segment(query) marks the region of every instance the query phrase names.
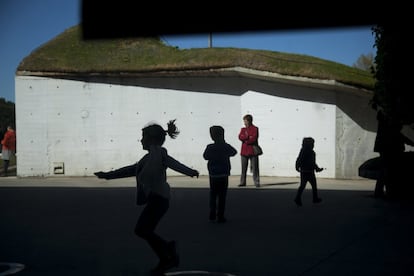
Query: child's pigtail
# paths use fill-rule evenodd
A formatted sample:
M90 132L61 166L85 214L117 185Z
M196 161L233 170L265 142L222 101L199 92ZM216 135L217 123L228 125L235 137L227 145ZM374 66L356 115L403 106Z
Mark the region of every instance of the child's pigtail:
M176 126L175 123L176 119L172 120L170 120L167 125L167 130L165 132L171 137L169 138L175 139L180 132Z

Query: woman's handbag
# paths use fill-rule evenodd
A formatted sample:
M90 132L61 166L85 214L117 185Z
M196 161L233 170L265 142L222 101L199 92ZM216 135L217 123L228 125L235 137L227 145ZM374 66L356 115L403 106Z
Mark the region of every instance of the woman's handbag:
M253 149L255 157L256 156L258 156L263 154L263 152L262 148L258 145L253 145Z

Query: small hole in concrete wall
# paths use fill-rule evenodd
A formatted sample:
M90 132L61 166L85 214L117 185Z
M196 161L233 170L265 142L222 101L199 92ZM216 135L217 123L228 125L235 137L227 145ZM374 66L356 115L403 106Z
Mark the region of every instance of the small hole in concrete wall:
M54 170L54 174L64 174L64 162L54 162L53 166Z

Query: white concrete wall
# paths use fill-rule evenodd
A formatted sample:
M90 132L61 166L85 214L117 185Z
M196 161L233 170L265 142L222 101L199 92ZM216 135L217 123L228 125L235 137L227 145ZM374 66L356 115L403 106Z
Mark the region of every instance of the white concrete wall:
M358 167L368 159L378 156L378 154L373 151L377 125L375 110L369 106L370 97L364 97L352 95L345 97L341 94L336 100L342 104L336 109L336 139L337 143L336 150L336 159L340 161L336 165L336 178L348 178L358 172ZM352 118L358 118L356 121Z
M249 92L242 96L241 106L243 114L250 113L254 115L254 119L253 123L259 127L259 139L264 151L264 155L260 159L260 170L262 175L291 176L297 176L298 174L295 169L295 162L301 147L303 137L312 136L315 140L315 151L317 155L317 161L318 165L328 169L318 174L322 177L335 177L335 106L328 104L322 104L267 95L256 92Z
M337 117L338 128L337 135L338 146L337 149L337 159L344 161L337 164L336 172L337 178L346 178L353 173L358 171L358 167L367 160L375 157L379 155L373 151L376 133L372 132L363 131L361 127L349 118L349 116L338 108Z
M202 157L205 146L212 141L209 136L209 127L215 124L222 125L225 129L225 139L239 151L241 146L237 135L243 125L242 116L248 113L253 115L255 124L260 128L260 143L264 150L264 155L260 157L260 165L261 175L278 176L297 176L294 165L303 137L308 136L314 137L316 142L317 164L328 169L318 176L323 177L336 177L337 159L336 115L337 109L335 105L330 103L318 103L261 93L260 86L257 91L247 90L239 95L226 93L227 87L209 83L217 90L213 93L120 85L25 76L16 76L16 121L18 154L17 173L20 177L54 175L55 162L64 162L64 176L88 176L99 170L110 170L134 163L145 154L141 147L141 130L149 121L156 121L165 127L168 120L175 119L181 134L174 140L167 138L165 145L171 156L187 165L199 170L202 175L207 175L206 161ZM240 159L238 155L231 159L233 176L240 174ZM355 177L358 173L350 171L346 177ZM169 171L168 175L176 175L174 171ZM358 132L366 130L356 129ZM348 161L346 156L342 159Z
M19 130L17 142L19 153L18 172L19 176L35 176L53 175L53 162L64 162L65 175L91 175L98 170L109 170L134 163L145 154L141 146L141 130L149 121L156 121L166 128L167 121L177 119L176 123L181 132L177 139L173 140L167 137L165 145L171 155L186 164L199 170L202 174L206 173L206 163L202 156L204 148L211 140L209 134L209 125L220 124L226 129L226 136L229 142L238 147L237 138L238 124L233 122L240 122L240 98L235 96L217 95L211 98L211 94L182 92L163 89L148 89L124 86L30 77L18 77L16 83L16 123ZM234 162L235 171L237 172L238 162Z

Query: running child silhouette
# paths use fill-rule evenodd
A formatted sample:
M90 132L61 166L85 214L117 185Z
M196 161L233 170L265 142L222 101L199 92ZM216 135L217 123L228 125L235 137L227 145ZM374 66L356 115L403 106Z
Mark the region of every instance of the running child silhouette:
M214 143L208 144L205 149L203 155L204 159L208 161L207 166L209 174L209 181L210 187L209 202L210 212L209 217L210 221L215 221L217 218L217 222L222 223L226 222L226 218L224 217L226 198L228 187L228 179L231 170L230 157L234 156L238 153L236 149L225 141L224 136L224 129L220 126L210 126L210 135Z
M317 182L315 172L320 172L324 169L319 167L316 163L316 154L313 149L315 141L312 137L304 137L302 143L302 147L296 160L295 166L297 171L300 172L300 185L297 192L296 196L294 200L298 206L302 206L302 201L301 197L307 183L308 181L311 185L313 198L313 203L318 203L322 201L322 199L318 197Z
M137 205L145 205L138 219L135 228L135 234L146 241L159 258L159 262L151 271L151 275L163 275L164 272L179 265L179 257L176 247L176 241L167 241L154 232L161 219L169 209L170 193L170 188L166 178L166 169L170 168L185 175L199 178L199 172L181 163L168 155L167 150L162 146L165 141L166 133L174 140L179 133L174 120L168 122L168 129L164 130L160 125L154 123L146 126L142 129L142 137L141 141L143 149L149 151L137 163L108 172L96 172L95 174L98 178L111 179L130 177L135 176L137 185L136 201Z

